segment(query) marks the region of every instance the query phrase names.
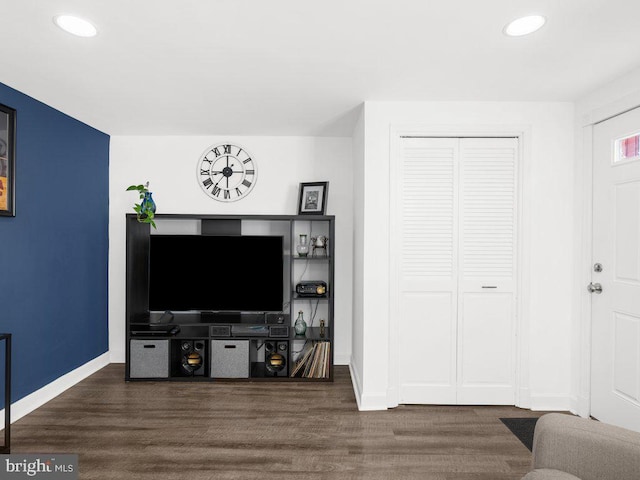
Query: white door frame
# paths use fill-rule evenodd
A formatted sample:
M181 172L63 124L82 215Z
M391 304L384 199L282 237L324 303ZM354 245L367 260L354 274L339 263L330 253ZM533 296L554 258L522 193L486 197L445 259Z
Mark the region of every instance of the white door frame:
M572 346L574 351L577 374L574 380L576 388L571 400L571 411L583 417L589 417L591 413L591 341L592 319L591 296L586 287L592 280L593 244L593 164L594 160L593 143L594 126L609 119L640 107L640 91L618 101L590 111L578 120L577 133L582 135L581 142L576 142L580 150L576 157L575 165L576 179L576 212L581 212L576 225L576 242L579 246L574 257L575 267L574 274L577 281L578 291L574 299L574 315L573 322L579 333L577 340Z
M398 207L398 166L400 159L401 136L438 137L509 137L518 139L519 158L517 186L517 239L516 300L515 389L515 405L522 408L530 408L529 368L529 300L531 235L530 214L532 203L531 187L526 180L530 177L530 145L531 131L528 125L477 125L459 126L437 125L392 125L390 129L390 163L389 190L390 194L389 225L389 277L390 281L389 302L389 371L387 398L387 407L391 408L399 406L399 371L398 322L393 320L399 318L398 268L399 262L397 235L398 223L395 213Z

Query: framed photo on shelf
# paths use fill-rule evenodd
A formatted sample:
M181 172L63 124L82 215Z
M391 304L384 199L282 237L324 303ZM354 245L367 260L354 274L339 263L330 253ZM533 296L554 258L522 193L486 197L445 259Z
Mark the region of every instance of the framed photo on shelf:
M300 183L298 205L298 215L325 215L328 191L329 182L313 182L311 183Z
M16 120L16 111L10 107L0 104L0 216L15 216L15 142Z

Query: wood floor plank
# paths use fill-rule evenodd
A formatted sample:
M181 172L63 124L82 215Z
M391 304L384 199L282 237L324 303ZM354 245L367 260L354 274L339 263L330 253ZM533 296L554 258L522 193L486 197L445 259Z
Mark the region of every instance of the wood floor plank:
M106 367L14 424L12 428L12 453L78 453L80 460L80 478L91 480L132 479L247 480L271 478L283 479L356 480L418 479L423 480L518 480L529 470L531 454L498 418L505 417L537 417L541 414L511 407L443 406L403 406L383 412L358 412L347 367L335 367L334 383L244 383L124 382L124 366L114 364Z

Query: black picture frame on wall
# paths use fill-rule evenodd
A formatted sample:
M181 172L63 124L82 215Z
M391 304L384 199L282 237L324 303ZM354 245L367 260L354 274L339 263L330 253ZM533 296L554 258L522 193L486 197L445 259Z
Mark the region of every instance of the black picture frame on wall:
M16 121L16 110L4 105L0 104L0 216L15 217L15 181Z
M329 181L325 182L320 182L300 183L298 203L298 215L325 215L328 193Z

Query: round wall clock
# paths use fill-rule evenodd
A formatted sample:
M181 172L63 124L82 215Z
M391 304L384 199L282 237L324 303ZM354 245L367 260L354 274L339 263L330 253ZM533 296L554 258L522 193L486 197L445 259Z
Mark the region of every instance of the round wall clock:
M226 202L232 202L243 198L251 192L257 180L257 166L250 154L242 147L229 143L210 146L200 158L197 165L197 176L200 186L207 195L216 200Z

